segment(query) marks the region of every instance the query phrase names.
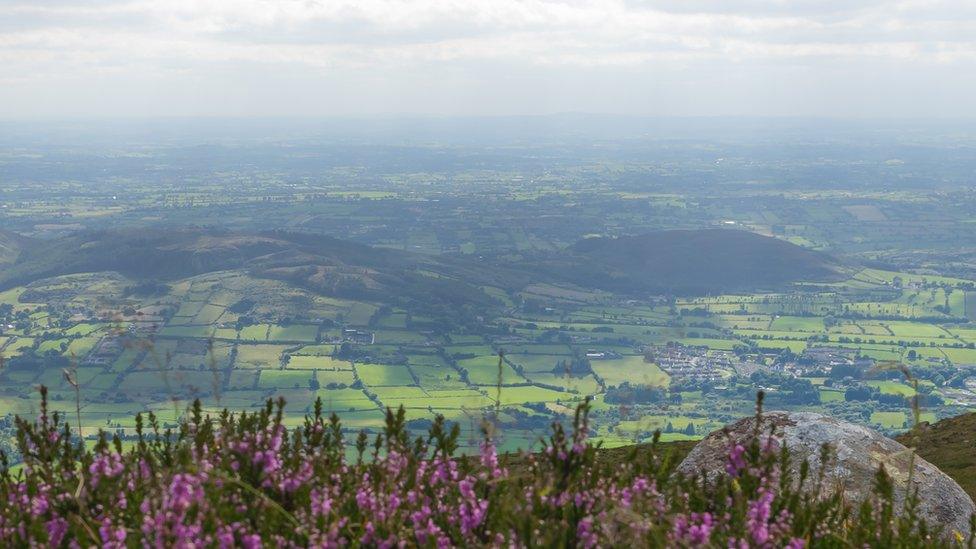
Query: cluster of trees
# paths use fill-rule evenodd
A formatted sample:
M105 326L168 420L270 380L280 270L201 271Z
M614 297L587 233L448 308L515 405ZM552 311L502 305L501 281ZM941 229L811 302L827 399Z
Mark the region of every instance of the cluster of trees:
M876 408L874 404L869 402L855 401L843 401L841 402L831 402L826 405L828 415L853 423L870 423L871 417Z
M12 304L4 303L0 305L0 321L4 324L13 324L16 329L24 331L25 334L30 332L33 326L31 318L31 311L24 309L14 312Z
M398 350L393 352L384 351L375 347L371 348L367 346L359 345L346 341L334 349L333 356L340 359L356 362L369 362L376 361L381 359L383 364L406 364L408 360L407 356L403 354Z
M16 428L12 415L8 415L0 418L0 455L6 455L9 464L12 465L18 464L21 460L20 455L14 442L15 440Z
M558 360L551 372L560 375L579 376L584 376L592 373L592 367L589 360L584 353L578 349L574 349L573 354L570 358Z
M675 429L671 421L668 421L663 431L665 433L681 433L692 436L696 435L696 429L693 423L689 422L684 429Z
M167 295L171 290L170 286L155 279L146 279L126 288L122 294L126 297L132 296L139 297L159 297Z
M783 404L794 405L813 405L820 404L820 395L818 390L809 379L794 377L776 372L758 371L752 374L750 379L758 388L775 388L779 390L767 393L767 400L772 401L780 400ZM751 387L748 392L755 392Z
M945 386L957 388L965 388L965 381L974 373L970 370L964 370L949 364L944 364L928 365L923 367L917 366L910 366L910 374L917 379L930 381L937 386Z
M839 380L847 378L851 378L857 380L862 378L864 373L864 369L854 364L838 364L831 367L828 377L834 380Z
M617 386L608 387L604 399L605 403L618 404L662 404L668 401L668 396L665 390L657 387L644 385L632 385L628 382L624 382Z
M38 371L46 369L55 369L59 370L71 367L71 360L53 350L42 356L34 354L33 352L27 352L9 359L6 363L6 367L11 370L32 371Z
M886 393L875 387L862 384L856 384L847 388L845 392L845 401L856 401L861 402L872 401L884 406L893 407L901 409L910 405L910 397L895 393ZM920 387L918 395L918 405L923 406L938 407L944 405L944 399L940 396L931 392L931 390L926 391L927 387Z

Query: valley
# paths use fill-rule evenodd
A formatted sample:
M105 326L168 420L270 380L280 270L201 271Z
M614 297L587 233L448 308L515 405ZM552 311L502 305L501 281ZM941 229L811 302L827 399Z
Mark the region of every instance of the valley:
M836 181L813 192L795 190L796 173L779 181L779 164L760 154L752 175L770 180L762 186L740 179L730 149L664 162L664 144L644 141L640 153L613 148L612 161L571 145L583 161L550 147L545 169L527 154L484 159L487 169L477 172L443 159L488 153L486 148L412 147L397 152L407 165L392 163L391 149L363 146L363 165L320 154L331 147L303 149L319 163L314 176L259 144L266 163L233 172L188 161L189 149L157 144L149 148L159 171L148 180L105 178L71 164L81 157L97 165L107 159L44 149L48 161L90 182L82 188L41 168L45 159L8 160L1 165L0 236L0 428L15 414L35 414L37 385L49 387L52 408L79 418L88 437L101 429L131 437L134 412L149 411L173 427L197 397L208 410L256 410L280 396L288 402L286 422L298 425L319 397L326 411L339 413L349 434L383 427L385 408L405 407L410 429L423 433L437 414L461 426L468 451L476 447L484 419L489 417L504 449L531 448L552 422L564 422L582 399L593 399L593 434L608 447L648 441L658 429L664 441L692 440L751 412L755 391L765 390L770 408L821 411L894 434L912 427L914 397L925 421L956 415L976 406L976 273L970 216L976 197L958 172L947 171L943 187L919 189L881 161L873 168L885 183L855 184L867 168L844 164L841 145L829 150L841 167ZM29 164L44 185L21 178ZM227 147L227 154L241 160L249 153Z

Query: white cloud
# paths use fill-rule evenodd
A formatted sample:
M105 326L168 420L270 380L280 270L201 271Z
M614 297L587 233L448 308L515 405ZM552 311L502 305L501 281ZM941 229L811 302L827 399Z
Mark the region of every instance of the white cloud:
M543 77L553 82L587 82L588 78L602 77L600 96L568 88L554 105L602 110L668 111L684 95L696 103L676 106L709 115L754 111L758 105L729 106L725 91L747 98L749 90L763 83L791 87L778 80L801 71L819 86L831 86L832 96L845 89L858 94L892 84L891 71L945 77L947 85L971 87L976 51L976 8L947 0L815 0L489 0L103 0L55 1L0 1L0 114L59 112L99 113L131 104L124 99L90 104L97 88L108 98L122 92L149 94L160 113L223 112L210 96L231 93L244 95L239 104L269 114L316 106L311 96L340 98L371 85L418 99L407 106L410 111L438 111L444 101L425 101L421 90L429 90L432 79L474 113L486 110L521 112L539 105L538 87L559 94ZM260 92L232 87L250 80L256 70L272 82L276 76L310 88L299 93L303 101L283 103L294 92L281 90L279 102L265 81ZM507 104L479 105L487 99L470 88L498 89L508 74L533 83L521 104L517 93L494 94ZM667 106L643 105L633 99L624 104L604 85L628 83L669 102ZM368 90L360 108L366 112L401 102L379 90ZM732 88L711 90L712 94L687 91L694 83L723 82ZM192 85L201 90L199 99L183 88ZM50 88L64 87L60 102ZM330 113L327 101L313 110ZM171 90L171 98L159 97L161 90ZM804 115L829 109L818 105Z

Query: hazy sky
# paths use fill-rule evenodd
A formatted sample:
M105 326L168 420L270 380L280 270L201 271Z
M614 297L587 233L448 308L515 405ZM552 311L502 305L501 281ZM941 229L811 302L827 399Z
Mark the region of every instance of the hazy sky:
M0 0L0 117L140 115L350 115L404 113L439 114L532 114L570 111L664 115L927 116L976 116L976 0L578 0L556 1L530 0Z

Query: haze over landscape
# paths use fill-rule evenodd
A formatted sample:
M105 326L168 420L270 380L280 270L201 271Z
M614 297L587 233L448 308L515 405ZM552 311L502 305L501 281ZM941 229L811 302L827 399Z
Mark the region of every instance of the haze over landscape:
M621 0L617 1L284 1L0 0L0 546L206 547L459 546L972 547L976 457L976 72L976 6L952 1Z

